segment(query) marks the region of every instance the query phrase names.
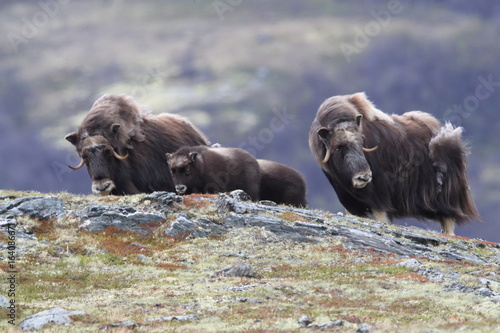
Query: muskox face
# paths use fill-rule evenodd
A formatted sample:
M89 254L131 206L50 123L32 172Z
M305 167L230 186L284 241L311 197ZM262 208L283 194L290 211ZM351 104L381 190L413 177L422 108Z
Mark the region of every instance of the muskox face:
M187 194L196 193L200 187L200 176L195 164L198 156L198 152L191 152L185 151L181 148L180 150L174 153L167 153L166 155L168 164L175 187L177 193L181 195Z
M362 115L357 115L354 122L348 120L332 124L328 127L322 127L317 130L317 133L326 150L324 159L319 163L327 164L338 178L342 180L350 180L351 185L357 189L361 189L368 185L372 179L372 173L369 165L363 153L375 150L377 148L367 149L362 146L363 138L360 127L361 123Z
M109 195L116 187L114 182L112 179L114 170L119 170L120 167L119 162L127 158L128 154L124 156L119 156L105 137L99 135L84 138L77 146L77 150L82 160L78 166L69 168L75 170L80 169L85 163L92 182L92 193L100 195Z
M116 187L112 180L119 169L118 161L128 158L128 151L132 149L134 141L143 141L145 137L141 129L142 118L146 113L131 97L124 95L108 95L103 96L96 101L76 132L68 134L65 139L75 146L77 152L82 159L81 163L76 167L69 167L74 170L80 169L85 163L93 184L92 189L93 193L107 195Z

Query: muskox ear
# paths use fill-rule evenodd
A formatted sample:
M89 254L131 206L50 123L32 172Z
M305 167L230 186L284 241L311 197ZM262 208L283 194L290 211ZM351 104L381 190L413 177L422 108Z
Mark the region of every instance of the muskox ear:
M190 152L188 156L189 160L194 163L197 157L198 153L196 152Z
M363 117L364 116L360 114L356 116L355 121L356 119L356 123L359 127L361 125L361 121Z
M323 127L317 130L318 137L319 136L323 141L327 140L329 134L329 130L327 128Z
M111 127L112 133L116 135L118 132L121 126L122 125L118 123L114 123Z
M78 140L78 134L76 132L72 132L74 133L71 133L65 136L65 139L69 142L74 145L76 145L76 144Z

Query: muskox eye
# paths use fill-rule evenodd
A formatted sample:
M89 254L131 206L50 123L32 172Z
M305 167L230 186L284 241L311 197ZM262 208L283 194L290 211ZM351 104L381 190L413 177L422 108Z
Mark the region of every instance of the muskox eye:
M190 168L188 167L186 167L185 174L188 175L190 174Z

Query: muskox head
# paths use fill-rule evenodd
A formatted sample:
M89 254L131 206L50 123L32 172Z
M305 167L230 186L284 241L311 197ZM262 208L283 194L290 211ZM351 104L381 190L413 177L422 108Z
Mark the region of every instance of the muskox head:
M79 151L80 156L82 160L78 166L69 168L75 170L80 169L85 163L92 182L92 191L94 194L107 195L116 187L112 178L114 172L120 168L119 162L128 158L128 154L124 156L118 154L107 139L101 136L94 136L83 139Z
M144 135L140 126L146 114L131 97L124 95L104 95L96 101L76 132L68 134L65 139L74 145L82 161L77 167L69 167L74 170L79 169L85 164L93 183L92 188L93 193L104 195L109 194L115 187L113 180L116 172L120 167L119 163L128 157L128 151L134 147L134 141L144 141Z
M195 193L197 193L199 188L202 188L201 177L197 164L201 163L198 151L192 151L186 148L181 148L174 153L166 153L167 161L175 187L177 193L181 195Z
M369 149L363 147L363 137L360 130L362 115L357 115L354 121L343 121L328 127L322 127L317 130L317 134L325 149L325 156L320 162L322 165L328 163L333 169L332 171L342 179L350 179L353 187L359 189L363 188L371 182L372 178L372 172L364 154L366 152L371 152L377 149L377 147Z
M367 186L372 181L372 171L364 153L374 152L379 147L367 148L363 147L365 137L364 132L367 122L379 121L392 122L391 118L376 108L366 97L365 93L357 93L352 95L334 96L325 100L320 107L313 122L309 136L309 143L311 150L325 172L336 178L338 183L342 183L344 187L351 186L358 190Z

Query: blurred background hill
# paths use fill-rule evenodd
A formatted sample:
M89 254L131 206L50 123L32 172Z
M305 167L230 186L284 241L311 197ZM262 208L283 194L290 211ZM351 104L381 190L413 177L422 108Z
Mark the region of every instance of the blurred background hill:
M104 93L127 93L152 109L154 113L173 112L187 116L205 132L214 143L245 148L258 157L285 163L301 171L306 177L310 207L343 212L334 192L311 155L307 143L309 127L321 102L329 96L365 91L378 108L388 113L422 110L462 127L472 152L469 158L470 185L484 223L475 223L458 228L457 234L500 242L498 218L500 214L500 156L498 147L500 94L500 2L484 0L428 1L328 1L312 0L266 1L262 0L168 1L91 0L87 1L43 0L39 1L3 1L0 5L0 188L9 189L90 193L90 181L85 169L71 172L66 165L78 163L78 158L71 145L64 140L65 134L74 131L94 101ZM399 221L437 230L439 224Z

